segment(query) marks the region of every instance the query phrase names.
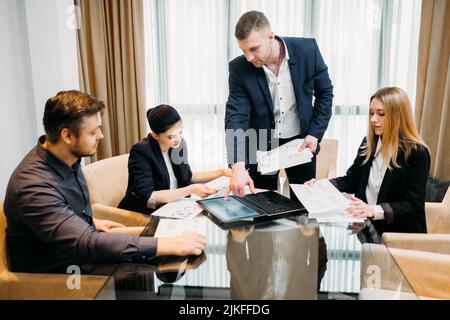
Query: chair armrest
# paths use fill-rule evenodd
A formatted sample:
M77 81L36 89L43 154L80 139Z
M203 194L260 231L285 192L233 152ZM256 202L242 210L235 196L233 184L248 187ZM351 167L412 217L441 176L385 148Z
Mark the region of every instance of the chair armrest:
M409 292L399 292L395 290L390 290L371 288L362 288L359 293L358 298L360 300L418 300L418 296L413 293Z
M386 246L380 244L364 243L362 247L361 258L360 284L361 290L366 289L365 291L369 292L371 290L383 290L393 292L395 297L405 293L409 293L413 294L413 290L405 280L406 279ZM384 294L377 299L383 299L387 297Z
M425 202L426 221L427 231L429 233L450 233L450 225L449 218L446 214L446 207L441 203Z
M53 299L62 300L81 299L86 300L95 299L100 292L104 292L102 298L109 299L115 299L115 294L114 290L107 295L104 294L105 285L112 285L107 276L80 275L80 289L69 289L68 284L72 283L71 274L55 274L21 273L8 273L7 275L3 274L0 280L0 299L5 299L20 300L24 299L29 300Z
M383 233L382 238L383 243L388 247L391 248L408 249L413 250L430 252L446 254L450 254L450 234L434 234L392 233Z
M110 229L111 234L112 233L119 234L124 234L140 236L142 233L145 227L127 227L123 228L114 228Z
M444 254L402 249L393 248L389 248L390 252L405 276L411 286L417 295L425 297L450 299L450 255Z
M97 203L92 205L93 215L96 219L102 219L109 220L120 223L128 227L146 226L150 220L150 217L143 214L118 208L107 206Z

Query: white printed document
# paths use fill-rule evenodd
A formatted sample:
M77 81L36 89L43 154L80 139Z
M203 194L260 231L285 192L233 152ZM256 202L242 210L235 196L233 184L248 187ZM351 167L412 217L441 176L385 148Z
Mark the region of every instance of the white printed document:
M222 176L220 177L215 179L203 185L206 187L217 191L216 193L204 198L201 197L194 194L191 195L191 199L196 200L207 199L211 198L222 197L225 195L226 189L229 183L230 179L230 177Z
M220 197L224 197L227 188L230 181L230 177L227 177L223 176L218 178L217 178L205 184L205 186L211 189L217 190L217 193L214 194L204 198L202 198L194 194L191 195L191 199L196 200L215 198ZM245 194L249 194L253 193L250 190L249 186L245 186L244 188L244 192ZM257 194L259 192L267 191L268 190L256 189ZM234 193L230 193L231 196Z
M208 218L204 216L200 216L192 219L187 220L173 219L160 219L154 237L170 237L177 236L181 235L185 233L194 231L206 237L206 232L207 228Z
M344 210L349 207L349 200L326 179L322 179L315 182L313 186L309 186L302 184L290 184L291 187L296 196L309 212L309 218L315 218L319 223L332 222L362 222L366 219L354 218Z
M152 213L153 216L158 216L177 219L190 219L196 216L204 210L198 205L194 199L185 198L172 202L166 204L157 210Z
M301 152L298 151L299 146L303 143L304 139L296 139L275 149L268 151L259 151L258 149L256 156L258 164L258 170L261 174L265 174L277 171L283 168L287 168L306 163L311 162L313 155L307 147Z
M230 177L222 176L220 177L215 179L205 184L206 187L217 191L217 193L210 196L208 198L216 197L220 197L224 196L225 192L230 180Z

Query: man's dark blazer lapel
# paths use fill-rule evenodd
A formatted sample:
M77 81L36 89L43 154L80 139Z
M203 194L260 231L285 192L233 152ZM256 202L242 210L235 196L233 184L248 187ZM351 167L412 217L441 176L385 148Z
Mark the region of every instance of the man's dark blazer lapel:
M294 93L296 100L298 112L299 112L300 120L304 119L303 113L303 109L300 104L301 98L303 87L305 80L304 78L306 73L304 71L300 72L300 66L305 64L303 56L298 54L297 50L288 38L282 38L282 39L286 45L288 51L289 57L289 61L288 61L291 77L293 88ZM302 128L308 125L305 123L301 123Z
M264 71L262 67L261 68L257 68L252 65L251 67L255 69L255 73L257 80L262 92L263 92L266 103L272 115L274 115L274 108L273 103L269 89L267 79Z
M302 79L300 79L300 74L298 66L302 64L297 62L297 60L303 58L298 56L296 51L295 49L288 40L289 39L283 39L286 45L288 51L289 57L289 61L288 61L293 87L294 92L296 99L296 101L300 101L298 95L298 91L301 87L301 83ZM301 108L297 108L300 110L301 112Z

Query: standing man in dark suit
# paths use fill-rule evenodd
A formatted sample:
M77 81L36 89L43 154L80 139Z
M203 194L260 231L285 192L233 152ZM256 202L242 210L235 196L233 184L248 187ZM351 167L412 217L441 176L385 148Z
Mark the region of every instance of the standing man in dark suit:
M254 188L276 189L278 174L262 175L257 171L256 150L268 151L297 138L305 139L298 151L308 148L315 155L320 150L318 144L323 136L332 113L333 86L328 74L328 69L323 60L315 40L303 38L282 38L274 35L268 20L262 12L250 11L241 16L235 28L235 36L243 54L229 63L229 95L226 107L225 122L227 154L228 163L232 166L232 175L227 191L243 197L246 184L254 193ZM285 169L290 183L302 183L315 177L316 160L314 155L311 163L300 165ZM315 99L313 104L313 94Z

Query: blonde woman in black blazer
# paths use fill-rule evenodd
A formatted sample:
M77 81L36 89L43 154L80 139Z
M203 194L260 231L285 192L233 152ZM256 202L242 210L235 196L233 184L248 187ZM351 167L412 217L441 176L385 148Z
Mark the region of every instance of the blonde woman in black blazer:
M430 155L427 147L419 135L415 127L410 103L406 94L401 88L389 87L378 90L370 99L369 121L367 137L363 139L353 164L347 171L345 176L330 180L340 191L351 194L351 205L347 210L349 214L357 218L370 218L379 233L388 232L426 233L425 212L424 208L426 187L430 165ZM313 178L308 184L315 183Z
M151 131L148 136L137 143L131 148L128 165L129 176L126 194L120 203L119 208L143 213L150 214L159 206L185 197L194 194L203 197L215 194L216 190L209 189L202 184L219 177L230 175L230 169L219 169L215 171L192 173L188 161L187 146L182 137L183 128L181 118L178 113L173 107L166 105L160 105L147 111L147 116Z

